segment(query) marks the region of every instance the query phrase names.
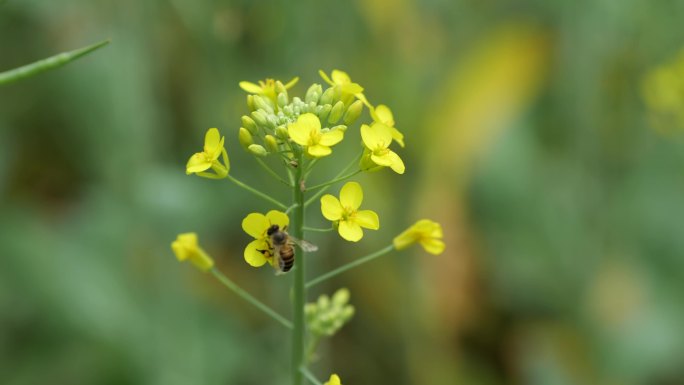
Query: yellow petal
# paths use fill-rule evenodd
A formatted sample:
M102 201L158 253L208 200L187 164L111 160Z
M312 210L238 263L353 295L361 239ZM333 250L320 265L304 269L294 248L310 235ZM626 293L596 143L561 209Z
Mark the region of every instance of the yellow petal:
M307 129L307 132L317 131L321 129L321 124L319 118L315 114L311 113L306 113L299 116L296 122L301 125Z
M263 88L258 85L251 82L245 81L241 81L239 84L240 88L241 88L245 91L254 94L260 94L262 93L262 89Z
M329 155L333 151L329 148L331 147L324 146L319 144L320 145L316 145L308 147L307 150L308 154L314 157L321 157Z
M399 174L403 174L405 171L405 166L401 158L395 153L391 151L387 154L387 157L391 162L390 166L392 170Z
M346 72L334 69L332 72L332 80L335 84L340 85L351 83L351 80L349 76Z
M299 78L300 77L295 77L289 81L284 87L287 89L289 89L291 88L298 82Z
M427 252L431 254L438 255L442 253L445 249L445 245L443 241L438 239L428 238L420 241L422 246Z
M376 164L380 166L388 167L392 165L392 158L390 157L390 153L388 152L387 154L381 155L371 154L370 159Z
M321 134L320 141L319 139L319 144L325 146L332 146L338 143L343 140L344 133L341 129L336 129Z
M363 87L356 83L350 83L342 85L342 92L347 94L351 94L354 95L362 93L364 89Z
M355 210L359 208L363 200L363 192L361 187L359 183L355 182L347 182L342 188L340 192L340 202L342 207L352 209L350 210Z
M191 262L199 269L203 271L206 271L210 269L214 266L214 262L212 258L205 253L201 248L198 248L197 253L192 255L190 258Z
M402 148L405 147L404 140L404 135L397 129L393 127L390 128L392 137Z
M338 229L340 236L346 240L350 241L355 242L359 241L363 236L363 231L358 223L347 221L340 221Z
M366 147L372 150L387 148L391 142L392 139L390 129L386 126L379 123L375 123L370 126L364 124L361 128L361 133L362 139Z
M249 243L246 247L244 251L244 258L247 263L254 267L259 267L264 265L268 261L267 254L262 253L260 250L269 250L269 245L265 240L261 239L257 239Z
M251 213L245 217L242 222L242 227L245 232L249 235L255 238L259 239L264 237L266 231L270 225L269 220L263 214L257 213Z
M267 218L271 225L276 224L281 228L279 229L285 229L289 224L289 217L283 212L276 210L271 210L266 214L266 218Z
M402 250L410 246L417 241L417 237L416 233L409 228L393 239L393 243L396 250Z
M371 210L362 210L357 212L354 218L355 222L358 223L361 227L370 229L375 230L379 229L379 219L377 213Z
M392 112L386 105L378 105L374 110L372 114L373 119L378 122L386 125L392 128L395 124Z
M339 376L335 374L332 374L330 377L329 381L328 381L323 385L342 385Z
M319 70L319 74L324 81L332 86L336 85L335 84L328 76L323 70Z
M308 145L311 137L310 132L306 127L298 122L288 124L288 133L291 139L296 143L300 145L304 146Z
M343 209L340 202L337 198L329 194L325 194L321 199L321 212L325 218L331 221L336 221L342 219Z
M207 160L204 153L197 153L193 155L188 161L186 165L186 172L188 175L194 173L200 172L208 170L211 166L212 162Z
M220 153L220 148L223 142L219 132L217 128L210 128L205 135L204 152L212 155L216 152Z

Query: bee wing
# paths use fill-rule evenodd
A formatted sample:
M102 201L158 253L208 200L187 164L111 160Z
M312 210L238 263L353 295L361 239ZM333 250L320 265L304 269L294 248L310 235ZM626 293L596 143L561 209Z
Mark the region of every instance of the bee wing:
M318 250L318 246L315 245L307 241L298 239L293 237L290 235L289 237L291 241L298 245L304 252L314 252Z

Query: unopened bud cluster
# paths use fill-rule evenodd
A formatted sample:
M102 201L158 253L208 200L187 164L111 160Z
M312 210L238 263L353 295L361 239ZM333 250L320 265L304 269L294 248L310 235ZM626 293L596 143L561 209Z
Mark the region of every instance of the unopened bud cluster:
M355 311L353 306L348 304L350 296L349 289L343 288L336 291L331 299L326 295L321 295L315 303L310 303L305 306L305 312L310 333L315 336L332 336L347 322L353 317Z

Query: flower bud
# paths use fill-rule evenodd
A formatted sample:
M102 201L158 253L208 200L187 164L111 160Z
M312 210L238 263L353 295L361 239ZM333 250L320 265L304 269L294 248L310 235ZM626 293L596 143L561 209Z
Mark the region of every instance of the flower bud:
M332 105L330 104L326 104L322 106L319 107L322 107L320 112L317 113L317 114L319 118L322 122L326 120L332 108Z
M363 103L361 100L357 100L350 105L347 110L344 116L344 122L346 125L350 125L354 123L358 118L363 110Z
M328 104L332 105L333 104L335 92L334 87L329 87L331 88L326 89L321 96L319 100L319 104Z
M243 127L240 127L239 132L239 141L242 146L246 149L252 144L253 144L253 138L249 131Z
M284 85L280 80L276 80L275 83L275 91L278 93L285 93L286 97L287 95L287 89Z
M271 153L277 153L279 150L276 138L274 136L270 135L266 135L264 141L267 150Z
M268 127L269 123L267 119L267 115L262 110L258 110L251 113L251 116L257 125L261 127Z
M261 109L262 110L269 114L273 114L274 112L273 106L271 100L267 98L259 96L260 95L253 95L253 101L254 105L257 110Z
M332 107L332 108L328 118L328 122L330 123L334 123L338 121L343 116L345 107L343 102L339 101Z
M335 306L342 306L348 303L348 302L350 298L350 294L349 290L345 288L341 288L336 291L333 295L332 300Z
M281 125L277 127L275 131L277 137L281 139L285 140L289 139L289 134L286 126L282 125Z
M347 126L345 125L338 125L331 128L330 131L337 130L341 130L342 132L346 132L347 128Z
M254 120L248 116L246 115L241 116L242 126L248 130L252 135L256 135L258 133L258 129Z
M254 111L255 110L254 99L253 101L253 96L254 95L250 94L248 95L247 96L247 104L248 108L250 111Z
M267 150L262 146L258 144L253 144L249 146L248 147L248 151L254 155L258 156L263 157L267 156L268 154Z
M318 102L321 95L323 93L322 88L320 84L312 84L307 91L305 97L305 101L308 103L314 102L314 105Z
M282 108L288 104L288 97L287 92L282 92L277 95L277 103L280 108Z

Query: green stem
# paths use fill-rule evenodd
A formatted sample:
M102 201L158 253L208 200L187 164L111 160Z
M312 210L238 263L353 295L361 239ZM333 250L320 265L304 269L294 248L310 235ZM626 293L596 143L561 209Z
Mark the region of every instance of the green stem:
M306 297L306 288L304 284L305 276L305 267L306 257L301 247L298 247L300 254L294 269L293 300L293 315L294 327L292 333L292 375L293 385L302 385L302 373L299 368L305 365L305 318L304 309ZM295 238L303 239L304 231L304 193L300 187L303 176L302 158L301 153L298 157L299 166L296 170L295 181L293 188L293 202L298 205L293 209L292 221L295 225L292 229L292 233Z
M300 368L301 373L313 384L316 385L322 385L322 383L316 378L314 374L310 372L307 368L303 366L303 367Z
M282 178L272 169L261 159L257 157L254 157L257 161L264 169L268 173L281 183L289 187L292 187L292 184L289 183Z
M306 231L321 232L328 232L333 230L335 229L331 227L329 228L322 228L324 229L318 228L304 227L305 232Z
M235 178L229 174L225 177L240 187L260 197L265 200L266 200L282 209L287 209L288 207L284 204L264 193L251 187L240 181Z
M306 191L309 191L317 189L331 185L341 181L343 181L352 177L362 172L362 170L358 170L350 174L337 178L334 179L324 183L310 187L307 187Z
M371 261L394 250L394 245L390 244L384 248L373 253L341 266L312 280L307 282L305 286L307 289L324 281L347 271L351 269Z
M363 154L363 152L362 152L355 158L343 169L334 177L337 178L343 175L352 167L356 164L357 164L359 160ZM320 190L315 194L308 199L305 203L305 207L307 207L319 197L326 192L329 186L325 187Z
M242 298L262 311L284 326L289 329L293 329L293 326L291 322L263 303L241 288L222 273L214 267L210 270L213 276L219 280L222 284Z
M306 353L306 364L311 363L315 355L316 351L321 339L319 335L314 335L309 342L308 347Z
M45 71L57 68L79 58L104 46L110 43L109 39L101 42L85 47L71 51L61 53L20 67L0 73L0 85L6 84L36 75Z

